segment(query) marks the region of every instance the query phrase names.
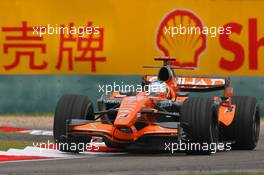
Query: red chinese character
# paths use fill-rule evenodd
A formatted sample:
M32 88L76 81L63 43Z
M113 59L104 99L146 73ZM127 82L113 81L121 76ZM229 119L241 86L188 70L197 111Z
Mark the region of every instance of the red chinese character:
M22 27L2 27L2 31L5 32L21 32L22 35L18 36L17 35L11 36L7 36L4 38L8 41L12 41L13 42L6 43L3 45L5 55L6 54L8 54L11 49L15 49L15 58L12 64L6 65L3 67L7 70L13 69L14 68L18 66L23 55L30 59L29 60L29 65L30 69L45 69L48 65L46 61L45 61L41 64L36 64L34 59L35 57L35 53L34 49L40 49L41 53L46 53L46 45L38 42L43 40L43 37L36 36L32 36L28 35L28 33L33 31L33 27L29 27L28 28L26 20L22 22ZM25 43L20 41L35 41L34 43ZM19 43L13 41L19 41L21 42Z
M91 70L92 72L96 72L96 62L104 62L106 61L106 57L104 57L96 56L96 52L101 51L103 51L104 33L104 29L102 28L98 28L98 35L93 32L87 34L86 36L82 37L79 36L75 37L74 36L70 31L68 35L69 36L65 36L65 33L60 32L60 45L59 56L58 61L56 67L58 70L61 68L63 60L63 53L67 53L68 54L67 58L68 62L68 68L69 70L73 70L73 62L90 61L91 63ZM77 51L81 52L80 56L76 57L73 56L73 48L71 47L67 47L64 45L68 42L75 43L77 42ZM88 22L88 25L85 27L90 27L92 26L92 22ZM69 26L70 30L74 25L75 24L71 23L70 22Z

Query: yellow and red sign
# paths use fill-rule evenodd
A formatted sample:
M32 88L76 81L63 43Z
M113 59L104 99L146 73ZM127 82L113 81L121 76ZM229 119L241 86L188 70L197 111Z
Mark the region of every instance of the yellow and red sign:
M187 74L228 75L247 75L260 76L264 75L264 20L263 11L264 1L228 1L220 0L212 1L208 0L176 1L164 0L150 1L140 0L128 1L114 0L92 1L81 0L75 1L62 1L40 0L37 4L32 0L19 0L15 1L3 1L0 5L0 30L0 74L121 74L133 74L156 73L156 70L143 70L142 65L160 65L153 61L153 57L166 55L176 57L175 65L185 67L194 67L195 71L180 70L179 73ZM80 37L76 35L53 34L40 36L34 35L33 27L46 25L57 26L97 26L100 31L99 35L90 34ZM208 34L202 33L193 35L185 34L171 36L165 34L169 26L187 26L225 28L229 27L231 33L223 32L212 37Z

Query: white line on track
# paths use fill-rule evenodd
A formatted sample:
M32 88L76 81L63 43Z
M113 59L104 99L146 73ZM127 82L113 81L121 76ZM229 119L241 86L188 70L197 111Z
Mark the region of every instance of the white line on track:
M44 161L48 161L61 160L76 159L91 157L96 157L98 156L90 155L88 156L83 156L71 157L55 158L48 158L38 159L26 160L22 160L8 161L0 162L0 164L16 163L25 162L31 162Z

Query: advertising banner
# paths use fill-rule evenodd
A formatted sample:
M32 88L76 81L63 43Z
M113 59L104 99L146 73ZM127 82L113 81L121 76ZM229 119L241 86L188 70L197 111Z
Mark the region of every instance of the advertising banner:
M193 67L195 71L179 71L179 73L197 75L239 75L260 76L264 75L264 31L264 20L263 11L264 1L204 1L200 0L192 1L168 1L164 0L148 1L123 1L115 0L93 1L77 0L75 4L63 1L40 0L36 9L36 1L30 0L24 1L1 1L0 22L0 74L64 74L133 75L157 72L153 70L143 70L142 65L161 65L153 61L154 56L170 56L176 58L175 66L184 67Z

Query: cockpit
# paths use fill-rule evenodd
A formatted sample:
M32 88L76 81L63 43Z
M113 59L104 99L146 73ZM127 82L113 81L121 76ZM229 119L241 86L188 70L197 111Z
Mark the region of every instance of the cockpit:
M168 92L168 88L165 82L164 82L158 80L151 82L148 86L147 84L148 88L147 91L150 95L155 96L166 95Z

